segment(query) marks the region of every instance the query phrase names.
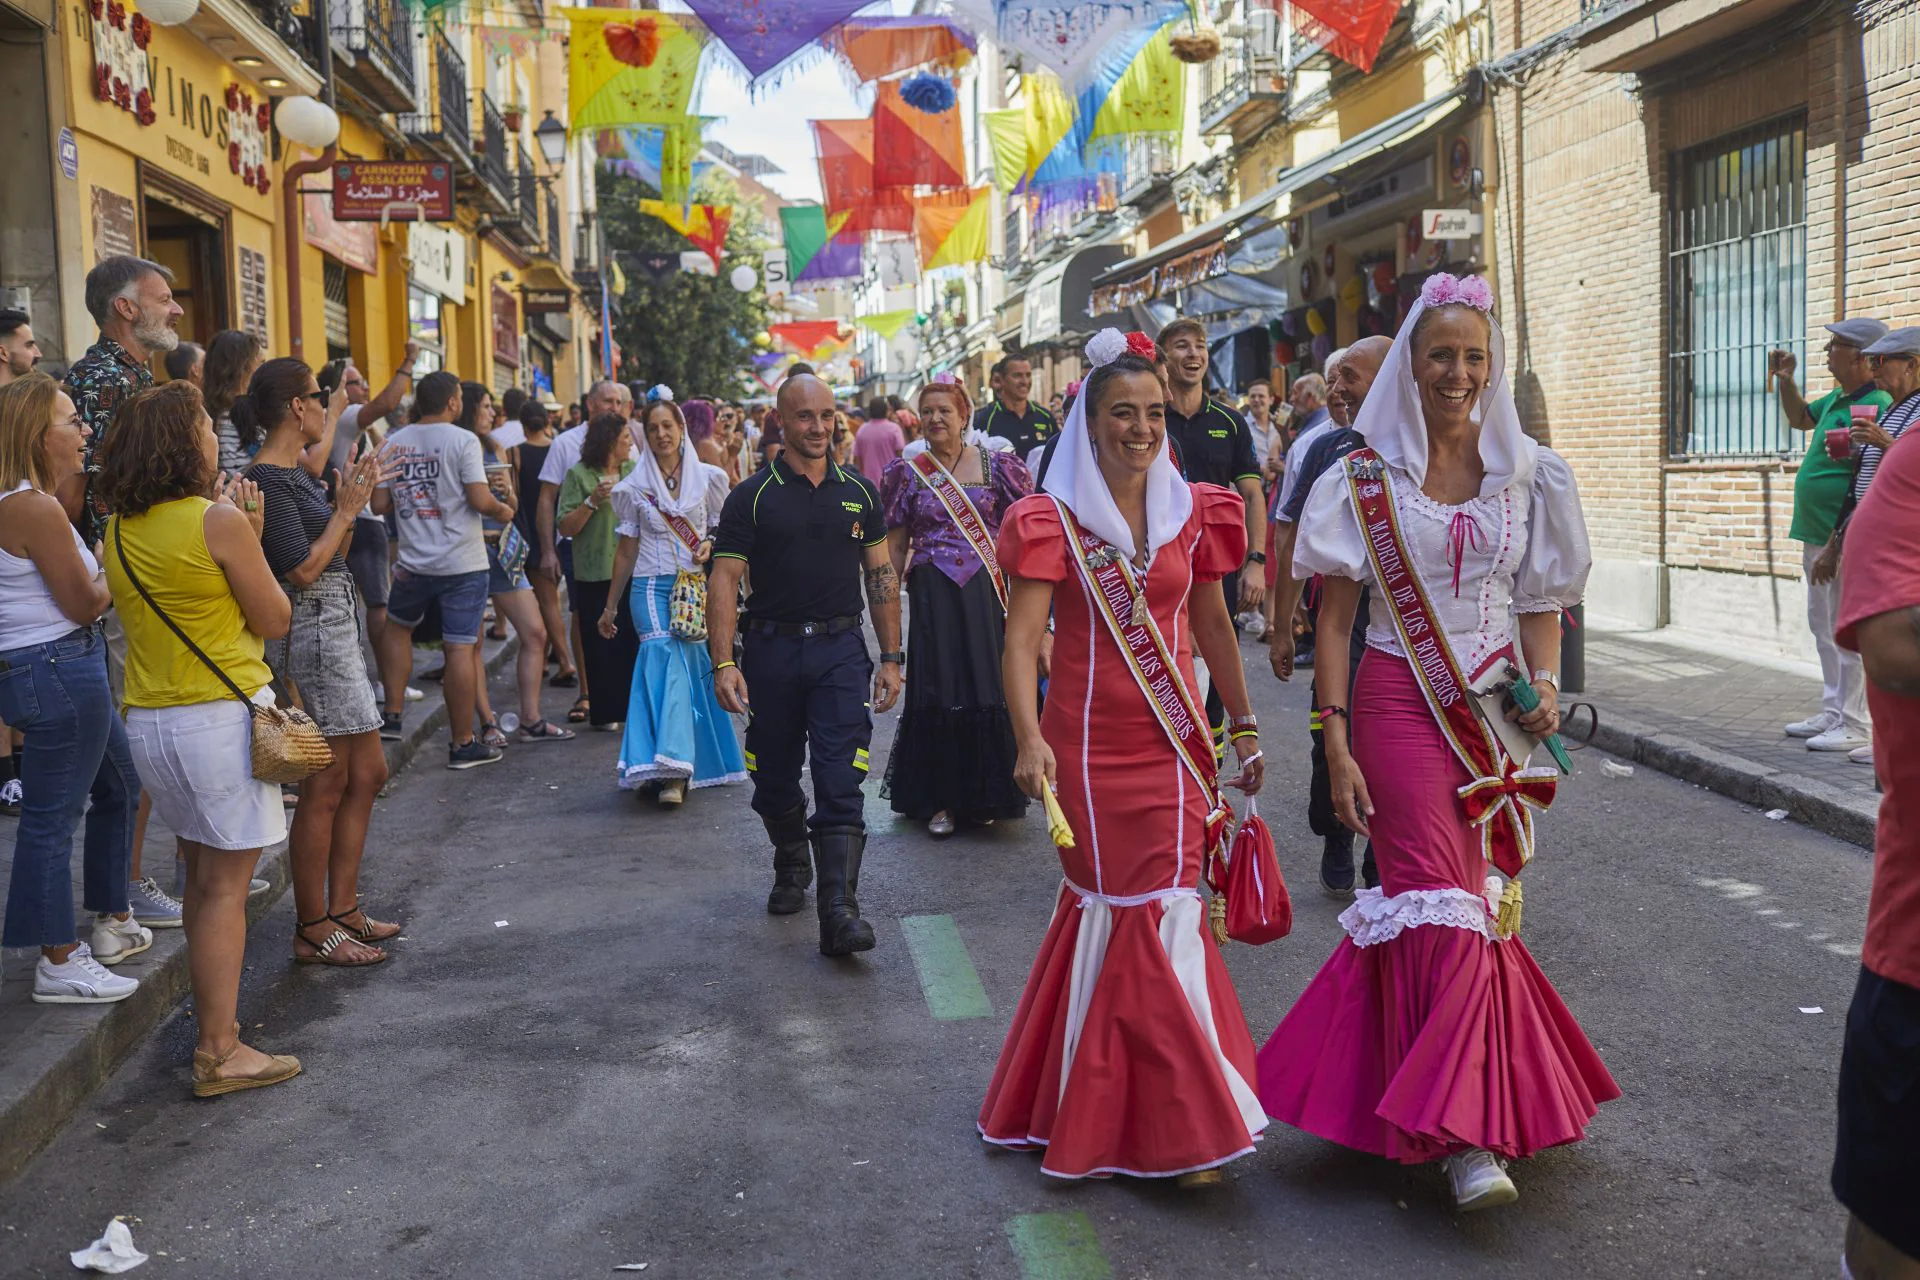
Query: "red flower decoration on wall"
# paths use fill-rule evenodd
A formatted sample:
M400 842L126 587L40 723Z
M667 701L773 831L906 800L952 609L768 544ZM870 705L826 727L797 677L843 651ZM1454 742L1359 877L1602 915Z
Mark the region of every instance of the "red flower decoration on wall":
M157 118L152 103L151 92L143 87L134 98L134 113L139 124L143 126L151 126Z
M142 50L146 50L149 46L152 32L152 25L149 19L143 14L136 13L132 18L131 35L137 47Z
M226 87L224 97L226 107L231 111L239 110L239 90L236 84L229 83Z
M113 81L113 102L123 109L131 111L132 97L130 87L126 82L116 77Z
M261 166L258 172L257 181L257 188L260 194L265 195L269 192L271 185L265 166Z
M94 70L94 87L96 98L104 102L112 102L113 96L111 70L107 63L102 62L96 64Z
M236 174L241 172L240 148L238 142L230 142L228 149L228 156L230 171Z
M96 21L100 20L104 12L104 7L103 0L89 0L88 7L91 18Z
M125 29L126 21L126 9L115 0L109 0L106 11L108 23L116 29Z
M270 113L268 105L263 103L258 107L256 121L259 131L264 135L270 131Z
M248 115L252 114L252 103L250 95L244 92L240 92L240 104L239 108L242 114Z

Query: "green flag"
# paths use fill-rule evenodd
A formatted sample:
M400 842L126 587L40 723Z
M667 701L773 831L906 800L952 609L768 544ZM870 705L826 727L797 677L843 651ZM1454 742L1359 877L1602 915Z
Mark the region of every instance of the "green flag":
M853 323L874 332L883 340L889 340L907 324L915 320L916 312L910 309L854 316Z
M820 205L803 205L782 208L779 212L789 268L789 280L798 281L810 262L821 252L830 238L847 222L849 214L844 212L829 216Z

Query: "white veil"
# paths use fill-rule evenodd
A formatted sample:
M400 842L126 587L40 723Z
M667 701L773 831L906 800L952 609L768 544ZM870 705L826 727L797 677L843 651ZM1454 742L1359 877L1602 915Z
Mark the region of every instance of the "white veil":
M1503 332L1490 312L1490 290L1478 277L1461 280L1442 274L1431 277L1404 321L1353 425L1382 460L1408 473L1418 485L1424 482L1428 457L1427 429L1412 371L1411 336L1420 318L1429 307L1464 302L1486 313L1491 333L1489 378L1471 415L1480 426L1479 449L1486 473L1480 493L1487 496L1515 484L1531 484L1539 447L1522 429L1509 380Z
M1098 465L1087 421L1088 386L1084 384L1063 426L1041 490L1062 500L1080 525L1133 559L1138 553L1129 524L1120 513ZM1193 503L1192 490L1173 463L1165 440L1150 468L1147 482L1147 556L1177 537L1190 516ZM1097 369L1127 352L1126 338L1116 329L1105 329L1091 337L1086 346L1087 360Z

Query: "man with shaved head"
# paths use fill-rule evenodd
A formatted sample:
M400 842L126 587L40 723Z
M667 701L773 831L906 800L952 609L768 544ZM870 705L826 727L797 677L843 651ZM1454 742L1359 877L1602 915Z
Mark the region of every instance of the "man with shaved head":
M1392 343L1389 337L1373 336L1359 340L1328 363L1327 408L1334 426L1316 439L1289 469L1288 485L1275 512L1277 572L1276 625L1270 637L1270 662L1277 677L1285 682L1293 674L1296 642L1291 623L1304 583L1293 574L1292 558L1298 522L1314 483L1338 461L1366 443L1355 427L1362 405ZM1351 897L1354 889L1353 834L1338 819L1333 806L1317 710L1311 714L1312 766L1309 808L1309 827L1324 839L1321 875L1323 890L1336 897ZM1353 651L1349 672L1357 672L1365 640L1370 593L1363 588L1351 632ZM1370 848L1362 867L1367 887L1377 884ZM1309 699L1312 707L1324 705L1316 685Z
M602 413L616 412L629 419L630 431L633 402L631 389L616 381L603 379L593 384L586 395L586 422L560 433L554 440L540 471L535 527L541 542L542 556L532 571L557 582L564 575L571 599L573 578L570 539L556 539L555 524L558 493L568 471L579 462L589 423ZM570 651L578 678L581 704L589 698L579 615L574 613L569 624ZM558 674L552 683L563 688L574 682ZM607 691L624 704L628 691ZM569 719L578 722L586 717L569 712ZM636 443L644 449L644 441L635 430Z
M799 912L814 871L819 879L816 901L822 955L843 956L874 947L873 927L860 918L856 894L865 838L863 794L874 710L888 711L902 688L899 580L889 558L881 498L871 482L834 464L829 455L836 418L832 388L810 372L786 378L776 396L784 452L728 495L714 541L707 611L708 643L718 701L732 714L749 714L744 753L754 788L753 804L773 845L774 880L766 910L777 915ZM862 581L881 651L876 673L862 630ZM803 763L810 763L815 798L811 818L800 782ZM738 589L748 572L751 589L744 617L738 616ZM736 664L736 631L744 641Z

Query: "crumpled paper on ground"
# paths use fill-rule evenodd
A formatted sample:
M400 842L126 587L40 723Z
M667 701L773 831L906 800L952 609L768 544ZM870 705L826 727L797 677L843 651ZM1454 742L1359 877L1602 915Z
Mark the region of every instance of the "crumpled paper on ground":
M73 1267L107 1274L121 1274L148 1262L148 1255L134 1248L130 1230L126 1223L117 1218L109 1222L103 1236L83 1250L71 1252L70 1257Z

